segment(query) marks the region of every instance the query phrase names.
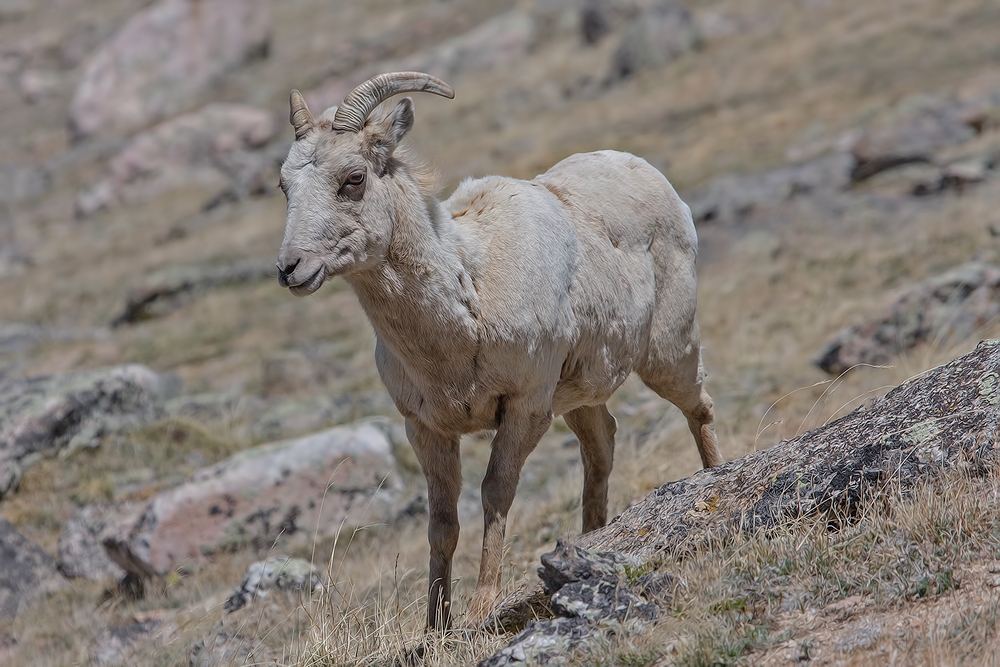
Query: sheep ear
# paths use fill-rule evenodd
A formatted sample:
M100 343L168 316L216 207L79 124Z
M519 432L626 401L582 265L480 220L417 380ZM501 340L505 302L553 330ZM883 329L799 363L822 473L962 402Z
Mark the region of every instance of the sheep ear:
M290 110L289 119L294 129L296 140L300 140L314 128L314 120L302 95L298 90L292 90L290 96Z
M414 111L414 104L412 98L406 97L401 100L397 104L387 119L391 121L391 126L387 129L392 135L393 143L398 144L409 130L413 127L415 118Z
M339 106L335 105L325 110L316 120L317 125L318 124L323 121L329 121L331 124L334 119Z
M392 111L380 120L371 122L365 131L369 135L366 144L373 159L383 167L391 156L399 143L414 124L414 106L411 98L406 97L396 104Z

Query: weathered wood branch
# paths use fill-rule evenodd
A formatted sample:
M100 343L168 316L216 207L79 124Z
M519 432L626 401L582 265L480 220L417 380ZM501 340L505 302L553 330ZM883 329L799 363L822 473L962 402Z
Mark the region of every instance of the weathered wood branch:
M815 430L731 462L664 485L612 521L608 526L581 537L578 544L586 549L621 552L648 563L665 554L703 547L712 540L736 534L767 530L793 518L813 515L833 509L848 511L860 501L888 488L906 489L947 469L962 469L981 475L997 455L1000 410L1000 341L982 341L975 351L908 381L867 406ZM499 606L488 627L518 628L535 615L548 615L546 596L538 586L515 592Z

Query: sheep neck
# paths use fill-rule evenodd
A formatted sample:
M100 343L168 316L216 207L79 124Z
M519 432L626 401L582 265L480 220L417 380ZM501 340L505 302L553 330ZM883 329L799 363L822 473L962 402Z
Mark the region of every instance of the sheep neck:
M415 182L403 175L399 196L396 200L391 240L385 261L371 269L346 276L381 341L414 370L421 366L441 368L460 349L478 347L478 299L471 276L465 264L467 239L441 203L431 195L422 192Z

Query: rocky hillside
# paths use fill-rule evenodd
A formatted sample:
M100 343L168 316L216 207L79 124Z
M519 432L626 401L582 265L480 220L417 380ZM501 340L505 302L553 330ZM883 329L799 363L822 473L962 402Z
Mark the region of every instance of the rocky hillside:
M285 221L276 172L293 136L286 121L288 90L301 88L314 110L337 103L352 87L378 71L419 68L453 84L456 100L419 96L410 144L438 173L442 197L464 177L498 173L528 178L573 152L609 148L635 152L663 171L692 207L699 233L699 318L723 454L735 462L715 475L697 474L698 458L682 415L631 378L609 404L620 422L610 509L622 518L580 544L615 554L581 566L575 546L545 556L548 595L537 593L535 567L560 539L577 540L582 473L575 439L559 419L526 464L510 521L503 576L511 597L496 618L520 631L526 608L550 614L580 581L556 573L591 568L600 593L634 597L633 609L613 613L617 635L573 659L622 664L721 664L815 660L824 664L981 662L996 644L995 604L989 608L994 548L993 431L976 421L996 404L996 348L977 342L1000 334L1000 7L983 0L521 0L376 0L360 3L294 0L0 0L0 654L2 664L389 664L423 655L425 664L533 664L511 634L422 639L426 504L422 477L372 363L373 334L349 288L335 280L306 300L277 287L273 268ZM474 584L481 539L479 486L488 456L488 439L470 436L463 444L462 535L454 567L459 618ZM578 627L582 617L566 613L553 626ZM966 560L956 559L946 544L965 545ZM666 548L682 536L691 552Z

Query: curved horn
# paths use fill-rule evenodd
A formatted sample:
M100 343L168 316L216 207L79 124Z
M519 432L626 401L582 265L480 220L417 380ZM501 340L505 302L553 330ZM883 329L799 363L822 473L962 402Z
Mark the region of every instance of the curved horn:
M298 140L307 134L314 126L314 120L301 93L297 90L292 90L290 96L290 112L289 119L295 131L295 139Z
M368 116L381 102L398 93L414 91L419 92L427 92L451 99L455 96L454 90L447 84L439 79L427 74L416 72L397 72L378 75L361 84L345 97L343 104L337 110L332 126L334 130L341 131L360 132Z

